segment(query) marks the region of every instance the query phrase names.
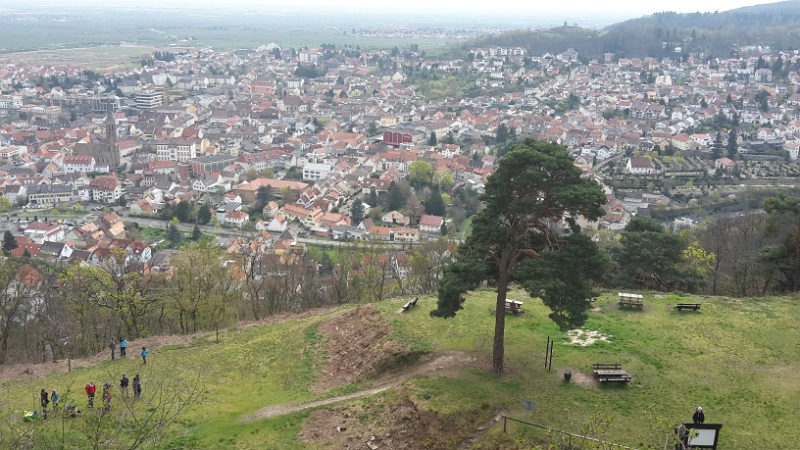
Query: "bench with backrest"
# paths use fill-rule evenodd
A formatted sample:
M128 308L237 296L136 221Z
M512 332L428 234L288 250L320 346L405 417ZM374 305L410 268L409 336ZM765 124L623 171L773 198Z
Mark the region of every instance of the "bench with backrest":
M599 376L598 379L599 382L630 382L633 378L629 375L619 375L617 376Z
M675 306L675 309L679 311L690 310L698 311L700 309L701 305L702 304L694 304L680 303Z
M404 305L403 305L402 309L405 311L409 310L411 307L415 306L417 302L419 297L415 297L414 299L408 302Z

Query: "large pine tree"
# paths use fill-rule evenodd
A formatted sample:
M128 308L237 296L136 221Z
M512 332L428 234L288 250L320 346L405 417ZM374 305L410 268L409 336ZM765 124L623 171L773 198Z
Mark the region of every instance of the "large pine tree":
M497 171L490 176L481 199L486 207L473 218L472 233L460 247L458 259L448 267L439 285L437 308L430 315L447 318L455 316L462 307L465 293L478 287L485 280L497 287L492 368L494 372L504 372L504 340L506 296L511 282L520 282L532 296L539 297L552 311L550 317L563 327L580 325L586 318L585 312L589 304L585 300L593 295L588 280L596 280L603 274L606 259L591 240L580 232L573 218L581 216L594 221L605 213L601 207L606 201L606 197L598 184L593 180L581 178L581 171L575 166L565 147L552 143L540 142L529 138L521 145L516 145L500 162ZM560 230L556 225L562 218L568 229Z

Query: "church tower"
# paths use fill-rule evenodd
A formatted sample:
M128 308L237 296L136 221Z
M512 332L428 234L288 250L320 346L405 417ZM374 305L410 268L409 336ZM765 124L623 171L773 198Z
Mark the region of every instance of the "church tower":
M105 128L106 138L111 165L110 169L113 174L120 164L120 159L119 148L117 140L117 129L116 122L113 116L113 111L114 107L113 102L109 99L107 106L107 114Z

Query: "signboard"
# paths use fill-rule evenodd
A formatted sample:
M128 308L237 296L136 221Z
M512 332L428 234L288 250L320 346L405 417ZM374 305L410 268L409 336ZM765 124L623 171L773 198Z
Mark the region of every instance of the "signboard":
M536 403L532 401L528 400L523 400L522 405L523 408L527 410L534 411L536 410Z
M718 444L719 434L722 424L684 424L684 426L688 431L687 444L693 448L704 449L716 449Z

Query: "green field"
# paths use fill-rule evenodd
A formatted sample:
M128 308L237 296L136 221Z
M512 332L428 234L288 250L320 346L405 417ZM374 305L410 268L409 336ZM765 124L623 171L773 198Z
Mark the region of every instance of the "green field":
M128 24L124 27L112 28L100 23L65 22L0 20L0 60L20 64L68 65L97 70L106 69L127 69L139 66L143 56L158 50L163 50L185 38L195 38L180 44L198 48L210 45L216 52L244 48L253 48L275 42L283 47L314 47L324 43L342 45L358 46L365 50L401 48L416 44L430 55L442 53L451 45L460 44L459 40L424 38L386 38L347 36L337 27L300 27L286 28L253 24L234 26L229 24L218 26L207 23L202 25L173 22L150 26L143 24ZM49 31L43 34L37 30L45 26Z
M95 47L87 47L63 49L42 50L4 54L0 54L0 60L7 60L19 64L38 64L65 65L96 70L121 69L128 69L140 66L143 57L163 48L148 46L99 46Z
M526 315L507 318L506 338L507 374L495 375L488 370L494 318L492 314L493 292L486 289L471 295L456 318L448 320L430 318L435 300L433 296L422 297L417 307L406 313L397 312L405 298L374 305L393 330L392 339L409 347L410 352L461 353L475 356L475 363L451 373L413 377L399 388L361 400L354 400L326 408L367 408L397 400L398 396L411 396L418 409L436 415L430 429L440 426L438 439L450 438L453 449L464 433L446 436L446 426L476 428L503 407L510 416L574 432L566 416L583 423L595 412L614 416L607 438L618 443L643 443L663 448L665 434L656 425L656 416L673 424L688 420L698 404L704 407L708 423L723 423L719 449L735 450L791 449L800 437L800 327L800 308L794 299L784 298L734 300L725 298L664 296L646 293L644 311L617 310L613 291L600 297L583 329L602 332L609 340L583 347L569 343L568 335L547 318L546 307L516 290L509 297L525 301ZM63 374L51 373L43 379L5 382L0 388L0 403L16 414L31 408L32 400L42 387L73 391L67 396L83 404L82 386L90 380L115 382L121 373L143 372L144 382L168 373L171 378L191 379L199 375L206 392L200 404L187 413L176 429L193 434L208 448L323 448L296 440L309 410L243 424L239 418L264 406L312 400L371 386L368 381L318 394L309 389L327 362L317 325L338 312L334 311L315 317L223 332L217 344L212 334L201 335L186 345L175 344L154 349L151 358L152 373L143 369L138 361L104 362ZM490 428L471 448L528 448L535 442L548 441L545 433L509 425L509 435L502 435L502 424ZM592 362L619 363L634 377L630 385L596 386L589 381ZM546 337L556 340L552 373L542 367ZM668 306L686 302L702 302L701 312L675 312ZM538 404L535 413L522 410L521 400L533 400ZM559 374L564 369L573 370L575 381L565 384ZM56 426L57 420L37 426Z

